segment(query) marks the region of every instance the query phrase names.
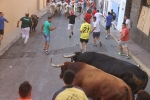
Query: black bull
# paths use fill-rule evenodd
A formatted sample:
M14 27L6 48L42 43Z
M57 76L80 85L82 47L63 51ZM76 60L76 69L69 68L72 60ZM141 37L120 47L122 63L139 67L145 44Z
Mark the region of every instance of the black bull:
M66 58L71 58L72 61L79 62L83 62L93 66L102 70L123 80L125 82L130 86L134 94L135 94L139 91L137 90L143 89L147 86L148 80L148 76L146 72L145 72L135 65L132 64L125 61L120 60L106 55L94 52L86 52L84 53L76 52L72 55L68 56L63 56Z

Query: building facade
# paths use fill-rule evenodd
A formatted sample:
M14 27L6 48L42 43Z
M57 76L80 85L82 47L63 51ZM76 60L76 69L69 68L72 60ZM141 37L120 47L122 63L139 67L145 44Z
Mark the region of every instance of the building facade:
M140 15L142 12L143 5L148 11L149 9L149 13L147 14L147 18L150 18L150 8L148 6L148 1L150 0L132 0L132 5L130 14L130 18L132 23L132 27L130 33L131 39L136 43L146 50L146 51L150 53L150 26L149 22L150 24L150 19L146 20L145 21L144 15L142 15L143 17L141 21L142 22L141 24L140 22L138 26L138 21L139 22L141 18L140 19ZM148 30L148 31L147 35L146 32L142 32L145 31L138 28L139 25L142 25L143 24L147 24L142 28L146 28L147 26Z
M5 24L5 34L9 33L11 31L15 28L17 27L17 21L22 17L26 14L24 13L29 13L31 16L31 14L35 14L37 11L38 10L42 9L45 5L46 7L46 0L0 0L0 12L3 12L4 13L4 17L10 22L7 24Z

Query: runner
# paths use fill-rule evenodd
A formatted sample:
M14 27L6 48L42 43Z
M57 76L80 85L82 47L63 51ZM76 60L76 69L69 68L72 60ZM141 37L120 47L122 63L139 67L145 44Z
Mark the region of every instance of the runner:
M74 15L74 13L75 12L71 11L69 16L67 18L69 19L68 30L69 38L71 38L71 32L72 34L73 36L73 29L75 22L75 18L78 16Z
M95 16L94 15L93 20L94 27L92 31L93 33L93 37L94 45L92 46L98 46L96 45L96 41L97 39L101 48L102 44L99 37L100 37L100 27L99 20L98 22Z
M106 40L110 35L110 31L111 23L113 19L113 18L110 12L108 12L108 16L106 16L106 21L105 19L106 23Z
M81 33L80 38L80 46L81 52L83 52L82 45L84 45L84 52L88 51L87 50L87 44L89 40L89 37L92 31L91 26L88 22L88 19L86 18L84 18L84 23L81 25L80 30Z
M1 46L1 42L3 38L4 32L4 22L7 22L8 24L8 20L7 19L2 16L4 16L3 12L0 12L0 44Z
M90 25L91 20L91 16L92 17L89 11L90 10L88 10L84 17L87 18L88 21L87 21Z
M22 42L25 46L26 45L29 38L30 26L33 25L32 20L31 22L31 18L29 18L29 13L26 13L24 18L23 16L17 23L17 27L19 27L19 23L22 22L21 28L22 34Z
M92 16L95 16L95 13L97 13L96 6L92 12Z
M100 24L100 18L102 14L98 11L100 10L97 10L96 14L95 12L96 19Z
M41 35L43 32L45 39L45 45L44 49L46 54L48 55L49 54L48 49L50 45L50 31L52 31L56 29L56 27L53 27L52 29L51 25L52 17L48 17L48 21L45 21L43 25L42 26L41 31Z

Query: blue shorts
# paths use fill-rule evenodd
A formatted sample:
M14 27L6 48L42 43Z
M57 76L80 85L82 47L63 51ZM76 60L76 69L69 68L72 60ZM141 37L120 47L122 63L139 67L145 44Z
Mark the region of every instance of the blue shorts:
M43 33L47 43L50 43L50 34Z

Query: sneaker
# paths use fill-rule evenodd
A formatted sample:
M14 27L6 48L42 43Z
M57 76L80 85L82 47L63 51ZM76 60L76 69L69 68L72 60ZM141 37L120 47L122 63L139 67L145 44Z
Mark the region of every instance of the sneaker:
M28 43L23 43L23 46L26 46L27 44Z
M24 38L21 39L22 45L24 42Z
M99 42L101 48L102 44L100 41L100 44Z
M71 38L71 35L68 37Z
M122 52L117 53L122 56L125 54Z
M49 52L48 51L45 52L48 56Z
M108 37L110 37L110 34L108 34Z
M72 34L73 36L73 32L71 32Z
M109 38L108 37L107 35L105 39Z
M131 58L127 55L126 58L129 59Z
M116 30L116 28L113 29Z

